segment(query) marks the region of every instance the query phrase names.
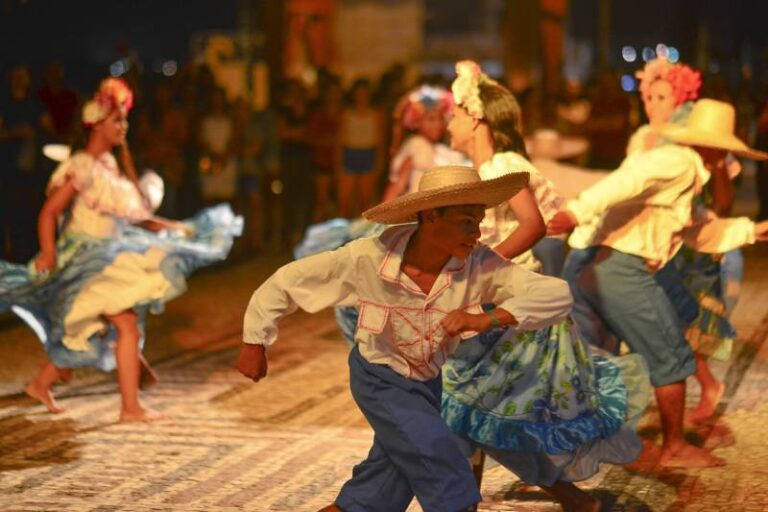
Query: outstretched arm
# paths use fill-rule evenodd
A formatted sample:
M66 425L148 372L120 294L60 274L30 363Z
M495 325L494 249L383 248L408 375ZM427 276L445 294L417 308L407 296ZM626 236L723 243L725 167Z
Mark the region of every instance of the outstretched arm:
M351 255L350 244L335 251L322 253L295 261L282 267L258 288L251 297L244 317L243 342L238 368L245 376L257 381L266 375L265 346L271 345L277 338L279 320L300 308L311 313L316 312L339 303L354 293L353 261Z

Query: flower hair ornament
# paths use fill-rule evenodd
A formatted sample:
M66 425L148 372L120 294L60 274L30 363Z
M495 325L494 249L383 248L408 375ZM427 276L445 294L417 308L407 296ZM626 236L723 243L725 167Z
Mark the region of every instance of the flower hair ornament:
M90 127L106 118L109 114L118 109L125 114L129 112L133 104L133 93L124 80L116 78L108 78L102 81L93 98L86 103L83 109L82 116L82 122L86 127Z
M404 130L414 131L418 130L425 113L439 109L446 118L453 108L453 98L450 92L443 88L426 85L422 85L405 94L399 101L393 113L394 121L392 143L390 149L390 154L395 155L399 149L404 135Z
M671 85L675 98L676 105L680 105L687 101L697 100L698 96L698 92L702 84L701 73L684 64L674 63L663 57L660 57L648 62L643 69L635 74L640 81L639 86L640 93L644 96L648 91L651 85L658 80L667 81Z
M394 113L394 117L397 122L405 128L409 130L417 130L425 113L435 110L441 110L443 114L447 116L450 112L453 106L453 99L451 93L442 87L436 87L428 85L422 85L409 92L399 101Z
M456 67L457 78L453 82L451 88L456 105L463 107L476 120L480 120L484 118L483 104L479 96L479 84L486 83L497 85L497 82L492 79L485 74L476 62L467 60L457 62Z

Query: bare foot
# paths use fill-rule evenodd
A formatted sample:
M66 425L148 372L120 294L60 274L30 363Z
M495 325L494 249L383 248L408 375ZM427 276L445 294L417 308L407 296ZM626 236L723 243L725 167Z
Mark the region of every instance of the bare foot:
M556 499L566 512L600 512L602 505L601 500L580 489L570 482L559 480L552 486L541 486L542 489Z
M63 407L59 406L49 389L40 387L34 381L25 386L25 393L30 397L40 402L45 405L49 412L53 414L57 414L62 412L65 410Z
M140 354L140 366L139 389L145 389L154 385L160 380L157 374L146 359Z
M658 463L661 453L661 447L658 445L647 439L642 439L643 449L635 460L622 466L630 471L643 472L649 473L654 471Z
M717 382L717 385L712 389L708 389L706 393L703 392L699 403L695 410L690 414L689 419L692 422L697 423L705 421L712 417L725 391L725 385L721 382Z
M704 468L725 466L726 462L724 459L711 455L707 450L686 444L674 450L670 449L663 449L659 461L659 465L663 467Z
M139 410L133 411L121 410L120 417L120 422L149 422L162 420L167 418L167 415L158 411L146 408L140 408Z

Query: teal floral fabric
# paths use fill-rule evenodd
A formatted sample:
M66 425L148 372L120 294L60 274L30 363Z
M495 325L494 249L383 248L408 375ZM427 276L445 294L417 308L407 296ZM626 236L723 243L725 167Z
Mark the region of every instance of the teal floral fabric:
M618 367L610 361L590 354L579 338L570 320L538 331L517 331L511 328L491 330L463 342L443 368L443 386L442 415L454 432L481 444L507 450L544 452L552 455L572 452L593 439L611 437L624 423L627 410L627 390Z

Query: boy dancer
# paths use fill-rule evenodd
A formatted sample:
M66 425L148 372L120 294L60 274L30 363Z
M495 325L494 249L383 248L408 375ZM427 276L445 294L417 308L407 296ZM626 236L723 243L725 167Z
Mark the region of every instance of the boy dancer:
M566 282L520 269L477 241L484 210L507 200L527 184L528 173L516 173L483 182L475 170L468 167L438 167L424 173L417 191L379 205L363 214L371 221L390 224L418 222L388 229L378 237L356 240L335 251L318 254L283 266L254 293L245 315L243 345L237 369L256 382L266 375L265 346L275 341L279 319L300 307L312 313L337 304L358 305L360 313L355 339L356 345L349 355L351 393L375 432L374 444L366 460L354 468L352 477L327 511L405 511L415 494L424 510L445 512L472 509L481 498L470 466L454 442L453 435L440 416L441 380L440 367L462 338L493 326L514 325L530 330L558 322L569 313L572 301ZM484 314L481 304L494 303L499 307Z
M730 104L712 100L699 100L694 106L686 125L666 125L659 130L661 136L678 143L665 145L627 158L618 170L583 192L549 222L548 233L558 235L602 216L601 223L592 242L592 260L579 273L573 290L576 303L573 314L583 336L592 344L601 345L599 333L604 328L626 342L633 351L643 355L648 364L661 416L663 438L660 465L672 467L707 467L723 465L723 460L687 443L683 436L683 417L685 402L685 379L696 371L695 357L683 334L683 328L667 295L652 274L663 267L679 249L683 241L702 252L720 253L766 237L768 223L754 224L748 219L708 219L702 223L693 218L693 200L710 178L710 170L723 165L728 151L750 159L767 159L768 154L752 150L734 136L735 111Z

